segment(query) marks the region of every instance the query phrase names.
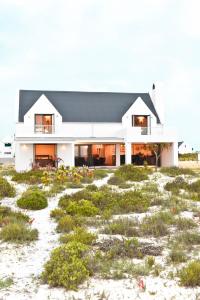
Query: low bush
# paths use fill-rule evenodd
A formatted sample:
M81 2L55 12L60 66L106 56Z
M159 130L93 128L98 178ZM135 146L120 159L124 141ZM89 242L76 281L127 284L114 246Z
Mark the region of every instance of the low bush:
M96 235L89 232L85 229L81 227L76 227L73 233L63 235L60 237L60 241L63 243L66 243L74 241L75 242L79 242L83 244L90 245L96 240Z
M69 182L68 184L67 182L66 188L73 189L79 188L83 188L83 185L81 183L73 182Z
M148 168L138 167L135 166L131 164L129 165L124 165L118 168L115 172L115 176L119 176L120 177L126 181L128 180L131 181L141 181L146 180L148 179L148 175L152 173L152 170Z
M4 198L5 197L14 197L16 194L15 189L7 180L2 177L0 177L0 199Z
M190 175L195 176L195 172L191 169L187 168L171 167L162 167L160 170L160 172L168 176L173 177L183 175Z
M106 177L108 173L108 170L99 169L95 169L94 172L94 178L97 179L101 179Z
M30 188L22 194L21 199L20 197L17 201L17 204L20 208L34 210L38 210L46 208L48 205L47 199L44 193L40 190L36 188L32 189Z
M168 225L172 224L173 220L173 218L171 214L166 213L162 212L164 213L158 213L154 215L145 217L140 225L140 233L146 235L152 235L156 237L163 236L168 234Z
M191 232L185 231L187 232L183 232L177 235L174 239L177 243L182 244L185 246L198 245L200 244L200 233L196 232Z
M200 260L190 262L186 267L184 267L180 270L178 274L179 274L180 282L183 286L190 287L200 286Z
M2 227L11 223L21 222L25 223L29 221L30 220L29 216L26 215L20 212L12 211L11 208L4 206L0 206L0 227Z
M96 207L94 205L91 201L87 200L81 200L77 202L72 201L71 200L66 208L66 212L71 215L78 215L88 217L94 216L98 214L99 213L99 209Z
M138 212L138 213L147 211L150 205L150 200L148 196L149 195L144 195L139 191L128 191L124 193L122 193L119 195L118 206L118 212L121 213Z
M195 193L199 193L200 195L200 180L198 180L190 184L188 189L193 192Z
M61 219L60 218L65 216L66 215L65 211L59 208L55 208L55 209L51 211L50 216L51 218L55 218L57 220Z
M179 218L175 220L175 224L178 230L184 230L191 229L198 226L197 225L192 219L180 217Z
M90 270L88 266L89 265L88 246L78 242L70 242L60 246L52 251L51 256L48 262L44 265L44 270L41 276L44 282L49 284L51 286L59 286L64 287L68 290L73 289L71 290L76 290L79 284L81 284L84 280L88 278L90 274Z
M110 177L107 183L111 185L117 185L117 186L121 185L125 183L125 180L122 178L118 176L113 176L111 177Z
M67 215L62 217L58 220L57 231L59 232L63 232L67 233L73 230L76 225L74 220L71 216Z
M59 193L60 193L65 190L66 186L63 184L54 183L46 193L47 198L48 197L52 197L58 194Z
M6 277L8 278L2 279L0 277L0 289L4 289L10 287L14 282L12 278L10 277Z
M182 161L197 161L198 159L198 154L196 153L186 153L182 154L179 154L179 160Z
M128 257L129 258L142 258L144 255L141 250L140 244L138 240L136 238L126 239L128 240L123 239L123 240L115 238L111 239L107 239L102 242L99 242L94 245L97 245L99 250L104 252L105 254L105 259L111 259Z
M173 193L178 194L181 188L182 189L188 189L188 184L184 179L183 177L176 177L172 182L168 182L164 187L167 191L171 191Z
M147 258L145 260L145 264L149 266L150 269L151 267L152 269L153 265L155 265L155 258L152 256L147 256Z
M120 234L128 237L138 236L138 230L134 227L137 225L136 221L134 221L128 218L123 218L125 219L119 219L112 222L105 226L103 230L102 229L102 233L112 235Z
M172 248L169 254L168 260L173 263L181 263L187 261L187 257L185 253L181 248L176 245L176 246Z
M86 189L87 190L92 192L97 191L98 191L98 187L94 184L91 184L87 186Z
M1 229L0 234L0 239L4 241L15 242L26 242L33 241L38 239L38 230L36 229L31 229L27 227L24 223L11 223L7 225L6 225Z
M181 213L179 212L186 211L188 209L188 205L187 202L179 198L174 195L172 196L171 196L167 199L162 202L162 206L163 208L167 208L172 212L170 213L176 214Z
M159 193L158 186L156 183L152 182L149 182L145 183L144 187L143 185L140 191L144 193L157 194Z
M139 191L129 191L122 193L118 193L114 191L110 188L108 186L99 188L97 191L90 191L86 189L73 194L74 195L66 195L62 197L59 201L59 206L64 209L68 209L67 208L70 202L78 203L80 200L84 199L92 202L95 207L99 209L102 213L104 210L110 210L115 214L119 213L138 212L143 212L147 211L147 210L150 205L150 199L148 195L144 195Z
M12 176L12 180L17 182L19 183L36 184L41 183L41 179L43 176L43 171L41 170L32 170L25 172L21 172L17 173L17 172Z

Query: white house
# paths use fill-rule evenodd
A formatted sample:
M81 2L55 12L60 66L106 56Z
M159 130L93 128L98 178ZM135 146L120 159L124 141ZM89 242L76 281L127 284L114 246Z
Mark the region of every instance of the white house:
M180 154L184 154L193 153L194 151L193 147L188 144L187 144L183 142L181 142L178 148L179 155Z
M7 137L3 139L0 142L0 159L10 159L14 157L14 139L11 137Z
M174 131L168 129L164 123L163 112L159 111L160 103L156 96L155 84L153 85L152 96L148 93L120 93L98 92L82 92L44 91L22 90L19 93L19 107L15 138L16 145L15 162L17 171L29 170L35 163L42 167L49 165L54 165L58 160L68 166L79 166L83 165L96 166L118 166L125 163L133 163L137 165L142 165L145 161L150 165L155 164L155 156L149 146L166 143L169 144L167 148L161 150L160 163L163 166L174 166L178 165L178 144L176 135Z

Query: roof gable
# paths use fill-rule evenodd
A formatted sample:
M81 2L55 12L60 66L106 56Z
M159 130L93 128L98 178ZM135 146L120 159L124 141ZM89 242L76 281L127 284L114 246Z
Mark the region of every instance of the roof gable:
M136 100L139 96L140 97L156 117L158 123L160 122L159 117L156 111L150 96L148 93L120 93L98 92L75 92L47 91L43 91L21 90L19 96L19 122L24 122L24 116L27 112L34 104L38 100L43 93L56 109L63 117L63 122L121 122L123 116L126 112Z

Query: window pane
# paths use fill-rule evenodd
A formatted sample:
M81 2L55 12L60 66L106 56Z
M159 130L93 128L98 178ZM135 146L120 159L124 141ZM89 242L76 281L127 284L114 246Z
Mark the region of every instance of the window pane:
M36 114L35 117L35 124L40 125L42 125L42 115Z

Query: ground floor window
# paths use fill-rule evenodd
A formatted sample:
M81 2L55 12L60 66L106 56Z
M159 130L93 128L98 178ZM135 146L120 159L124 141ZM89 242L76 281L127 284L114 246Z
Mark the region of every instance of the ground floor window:
M132 144L132 163L136 165L144 165L144 161L145 162L149 165L156 165L156 158L154 153L153 152L151 148L152 147L147 144Z
M56 144L36 144L34 148L35 161L36 165L37 163L40 167L53 166L55 167L56 153Z
M113 144L87 144L83 145L75 145L75 165L78 166L86 165L91 166L115 166L116 164L116 146Z

